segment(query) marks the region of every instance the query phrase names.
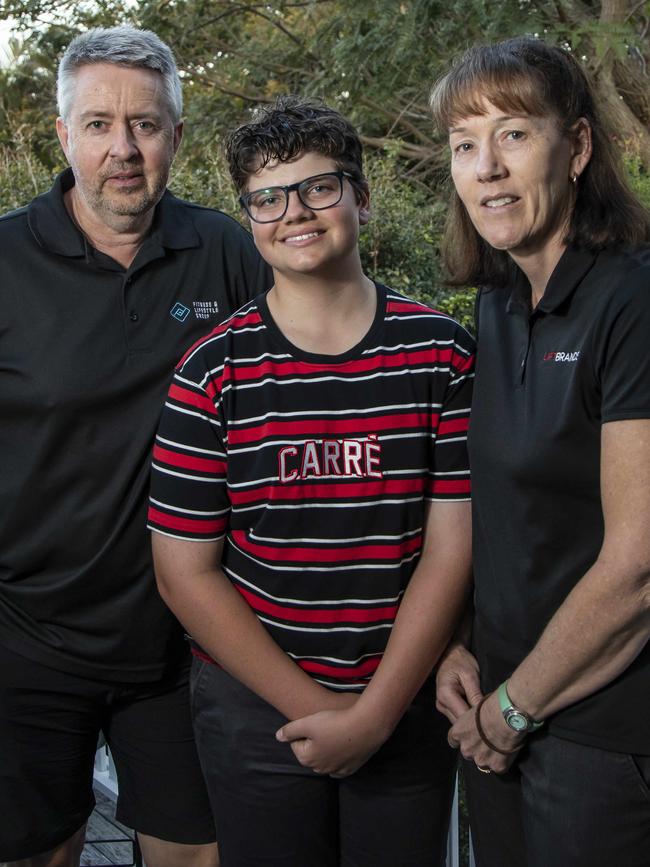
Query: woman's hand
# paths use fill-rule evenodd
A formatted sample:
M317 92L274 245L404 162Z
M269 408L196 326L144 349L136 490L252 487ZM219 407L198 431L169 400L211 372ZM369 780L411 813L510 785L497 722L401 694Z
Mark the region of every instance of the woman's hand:
M278 741L289 743L298 761L315 772L336 777L346 777L358 770L383 744L390 734L382 724L370 719L355 706L344 710L324 711L287 723L275 734Z
M477 708L472 707L459 717L448 734L448 740L451 746L459 749L464 758L473 761L481 769L503 774L512 764L516 758L518 751L524 744L525 735L518 734L507 726L501 713L496 693L492 693L480 708L480 723L487 740L504 753L492 749L480 735L477 725Z
M436 708L443 713L452 724L460 717L479 703L483 696L480 686L479 673L479 667L476 659L461 643L455 643L449 647L442 658L437 670L436 681Z

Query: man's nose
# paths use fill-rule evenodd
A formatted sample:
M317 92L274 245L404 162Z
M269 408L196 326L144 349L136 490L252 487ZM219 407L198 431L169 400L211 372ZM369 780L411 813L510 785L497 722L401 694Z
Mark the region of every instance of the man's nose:
M138 149L133 132L128 124L116 124L111 131L110 152L110 156L121 161L127 161L131 159L138 153Z

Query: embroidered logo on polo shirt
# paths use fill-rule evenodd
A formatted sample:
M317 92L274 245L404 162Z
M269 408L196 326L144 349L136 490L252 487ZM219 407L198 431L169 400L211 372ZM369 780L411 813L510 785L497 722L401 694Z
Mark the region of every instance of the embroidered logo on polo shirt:
M194 312L197 319L209 319L220 311L219 310L218 301L214 300L200 301L196 299L193 303Z
M577 361L580 355L580 350L576 351L568 352L547 352L543 357L543 362L553 361L557 363L563 362L566 363L573 363Z
M178 302L173 305L170 311L170 315L178 321L183 323L187 318L190 312L189 308Z

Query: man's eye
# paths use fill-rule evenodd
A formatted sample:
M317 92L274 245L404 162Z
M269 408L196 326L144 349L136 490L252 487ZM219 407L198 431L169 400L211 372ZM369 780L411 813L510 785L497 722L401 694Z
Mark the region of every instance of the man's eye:
M89 128L97 130L102 129L104 126L104 122L100 120L94 120L89 123Z
M146 131L150 131L154 129L154 124L150 121L142 121L137 123L138 130Z

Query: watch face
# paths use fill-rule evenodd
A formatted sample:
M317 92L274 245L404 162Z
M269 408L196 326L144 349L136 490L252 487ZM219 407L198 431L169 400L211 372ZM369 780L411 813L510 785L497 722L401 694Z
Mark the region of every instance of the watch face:
M517 732L522 732L528 730L528 721L525 715L516 711L511 711L506 718L506 722L510 728Z

